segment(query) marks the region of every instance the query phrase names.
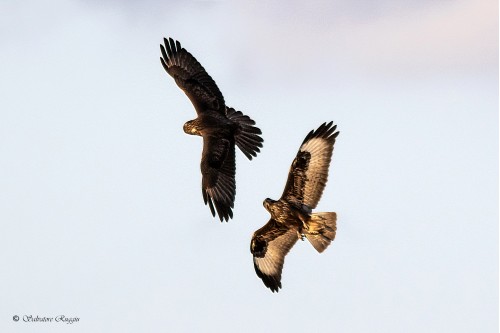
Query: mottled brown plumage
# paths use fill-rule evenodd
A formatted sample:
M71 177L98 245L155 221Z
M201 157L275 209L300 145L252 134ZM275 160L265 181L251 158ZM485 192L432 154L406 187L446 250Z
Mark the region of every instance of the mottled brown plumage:
M316 208L322 194L328 178L328 170L336 137L338 133L331 122L322 124L319 128L309 133L304 140L291 166L285 188L281 198L277 201L268 198L264 200L264 207L269 211L271 218L268 223L254 233L251 242L250 249L252 253L255 271L267 287L276 293L281 287L281 276L285 257L297 240L307 238L318 252L323 252L335 238L336 230L336 213L332 212L318 213L312 213L312 209Z
M263 141L260 130L252 119L238 111L226 106L223 96L215 82L196 59L189 52L182 48L179 42L170 38L164 40L165 45L160 46L162 56L160 60L166 72L173 77L176 83L185 93L192 103L197 113L198 117L185 123L183 128L185 133L192 135L198 135L203 137L203 147L201 163L202 183L202 193L204 201L209 207L213 216L217 213L221 221L228 221L232 216L236 191L235 174L235 146L236 144L250 161L260 150Z

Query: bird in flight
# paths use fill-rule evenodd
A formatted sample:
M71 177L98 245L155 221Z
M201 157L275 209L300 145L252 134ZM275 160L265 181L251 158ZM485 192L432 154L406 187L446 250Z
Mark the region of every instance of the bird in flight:
M314 248L320 253L324 251L334 239L336 234L336 212L330 212L312 213L312 209L316 208L327 182L329 166L335 141L339 133L331 122L322 124L319 128L308 133L301 145L297 154L290 168L284 191L280 199L276 201L268 198L264 200L263 204L271 216L270 220L253 234L250 247L253 258L254 267L258 277L262 279L263 283L274 292L278 292L281 287L281 277L285 256L299 239L307 238Z
M217 213L221 221L227 221L233 217L233 210L236 191L235 174L235 144L249 160L256 156L262 146L261 130L255 126L255 121L241 112L226 105L222 94L215 82L202 66L179 42L170 38L164 40L164 45L160 46L162 56L160 59L164 69L173 78L180 89L185 93L192 103L197 113L197 118L186 122L183 127L185 134L203 136L203 148L200 167L202 175L202 194L205 204L208 205L213 216Z

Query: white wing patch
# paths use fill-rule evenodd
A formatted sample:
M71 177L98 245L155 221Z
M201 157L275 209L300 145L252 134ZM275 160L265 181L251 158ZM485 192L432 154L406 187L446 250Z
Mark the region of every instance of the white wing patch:
M254 257L254 261L260 271L265 275L274 277L279 281L280 279L285 257L286 255L297 241L298 239L297 228L293 226L283 234L267 243L267 249L264 257Z
M262 258L255 258L255 262L262 273L269 276L273 276L280 273L280 265L276 265L278 264L280 260L275 258L271 255L266 255L266 257Z
M306 171L306 178L304 192L304 198L303 203L312 209L315 208L319 200L320 199L328 178L328 170L331 159L333 149L333 145L323 138L313 138L304 143L300 148L300 152L309 152L311 156L308 167Z

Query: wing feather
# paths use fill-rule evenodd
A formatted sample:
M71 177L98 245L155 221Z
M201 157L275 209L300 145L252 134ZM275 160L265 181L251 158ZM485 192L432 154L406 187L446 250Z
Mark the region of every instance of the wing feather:
M203 136L204 145L203 148L201 165L202 179L202 193L204 201L209 207L213 216L217 213L221 221L227 221L234 216L232 210L234 203L236 190L235 175L235 145L233 141L215 136Z
M225 114L225 104L223 96L215 82L198 61L188 51L181 47L181 43L170 38L164 40L164 45L160 45L162 56L160 60L166 72L173 77L176 83L186 94L193 104L198 114L203 112L208 109L219 111L221 114Z
M281 198L298 205L304 205L313 210L317 205L322 195L323 191L328 179L328 170L334 146L335 140L339 133L336 129L336 125L332 126L333 122L328 123L323 123L319 128L308 133L301 146L290 168L289 174L285 188Z
M281 276L284 263L284 258L293 246L298 241L298 227L295 225L281 225L271 218L268 223L254 233L251 243L251 251L253 255L254 268L259 278L261 278L266 287L270 288L273 292L277 292L281 287Z

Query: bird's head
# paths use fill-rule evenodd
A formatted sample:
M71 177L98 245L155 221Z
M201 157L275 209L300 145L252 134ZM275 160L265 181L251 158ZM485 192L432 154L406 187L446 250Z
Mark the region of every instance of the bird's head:
M269 198L266 198L263 202L263 206L267 209L265 210L271 211L271 207L275 202L275 201Z
M183 129L186 134L193 135L197 135L201 136L196 120L190 120L184 124Z

